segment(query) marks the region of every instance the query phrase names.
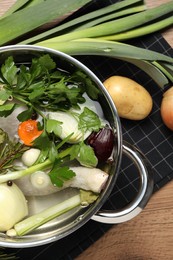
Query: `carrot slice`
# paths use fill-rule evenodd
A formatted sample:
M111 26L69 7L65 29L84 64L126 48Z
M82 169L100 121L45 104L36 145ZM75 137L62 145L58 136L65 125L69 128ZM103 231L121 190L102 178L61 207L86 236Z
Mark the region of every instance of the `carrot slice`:
M32 146L34 144L32 144L35 139L41 135L43 131L38 130L38 122L36 120L32 120L30 119L28 120L23 122L19 124L18 130L18 134L20 138L23 142L24 144L28 146Z

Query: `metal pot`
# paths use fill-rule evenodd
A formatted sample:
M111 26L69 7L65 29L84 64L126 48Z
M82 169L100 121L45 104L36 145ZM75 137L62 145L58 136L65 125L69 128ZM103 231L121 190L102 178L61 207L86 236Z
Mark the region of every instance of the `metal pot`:
M103 110L105 118L108 120L115 134L115 145L113 155L113 163L108 168L110 176L106 186L96 202L85 208L79 207L52 221L40 227L30 234L22 237L18 237L10 238L1 233L0 236L0 246L7 247L21 248L37 246L49 243L63 238L78 229L91 219L97 221L105 223L110 223L112 224L127 221L139 214L146 204L151 196L153 189L153 179L150 165L144 155L136 148L122 140L122 134L120 120L115 106L110 96L100 80L85 66L80 62L72 57L61 52L46 48L26 45L20 45L16 46L0 47L0 63L2 64L8 56L13 56L15 61L15 62L29 64L33 57L37 57L43 54L48 53L57 62L58 66L69 71L74 70L76 67L86 73L97 87L100 93L98 100ZM116 182L120 169L122 157L123 153L131 159L138 169L140 177L140 186L138 194L134 200L127 207L117 211L110 211L100 210L102 206L108 198ZM39 199L34 199L34 207L36 207L43 202ZM61 196L65 196L62 193Z

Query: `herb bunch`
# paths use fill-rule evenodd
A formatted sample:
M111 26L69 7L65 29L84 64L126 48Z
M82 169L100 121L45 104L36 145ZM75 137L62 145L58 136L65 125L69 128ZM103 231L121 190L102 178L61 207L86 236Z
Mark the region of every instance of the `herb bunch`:
M52 58L47 54L32 60L31 66L20 65L20 67L17 67L12 56L8 57L5 62L1 67L0 74L0 94L1 98L0 109L0 117L7 117L18 107L23 105L27 108L17 115L19 121L23 122L31 118L36 111L40 118L38 125L42 132L40 136L33 141L32 146L38 148L41 152L39 157L35 164L25 170L14 171L9 171L9 164L12 170L12 162L19 158L28 147L19 142L15 143L10 141L7 134L1 131L2 146L6 147L7 143L8 150L4 147L0 156L0 174L8 173L8 177L0 176L0 182L5 182L7 177L12 180L34 172L37 170L42 170L48 167L50 170L49 175L53 183L62 188L64 181L76 176L64 163L76 160L82 165L88 167L96 167L98 160L94 153L93 148L86 144L84 140L84 135L86 131L99 131L102 125L98 115L85 106L81 113L79 104L85 102L84 93L96 100L99 92L87 75L80 70L76 70L71 74L65 71L58 70L56 64ZM81 132L83 137L75 144L69 144L69 139L74 133L70 132L68 136L63 140L59 137L62 130L62 122L50 118L45 114L50 111L62 111L70 114L78 121L78 128ZM71 108L75 108L75 112L71 110Z

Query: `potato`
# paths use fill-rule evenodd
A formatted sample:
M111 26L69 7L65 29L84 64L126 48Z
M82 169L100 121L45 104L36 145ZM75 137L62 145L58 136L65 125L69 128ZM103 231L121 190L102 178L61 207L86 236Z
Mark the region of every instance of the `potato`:
M131 79L121 76L111 76L110 78L106 79L103 83L103 84L106 88L108 91L114 102L118 112L118 115L123 118L134 120L141 120L148 116L152 110L153 104L152 98L148 91L143 87L139 84Z

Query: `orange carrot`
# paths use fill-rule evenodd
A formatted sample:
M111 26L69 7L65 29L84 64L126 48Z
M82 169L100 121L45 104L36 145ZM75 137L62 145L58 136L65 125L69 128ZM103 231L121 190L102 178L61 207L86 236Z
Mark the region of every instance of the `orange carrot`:
M37 126L38 122L36 120L32 120L30 119L28 120L23 122L19 124L18 130L18 134L20 138L23 142L24 144L28 146L32 146L34 144L32 144L35 139L40 136L43 131L38 130L38 124Z

